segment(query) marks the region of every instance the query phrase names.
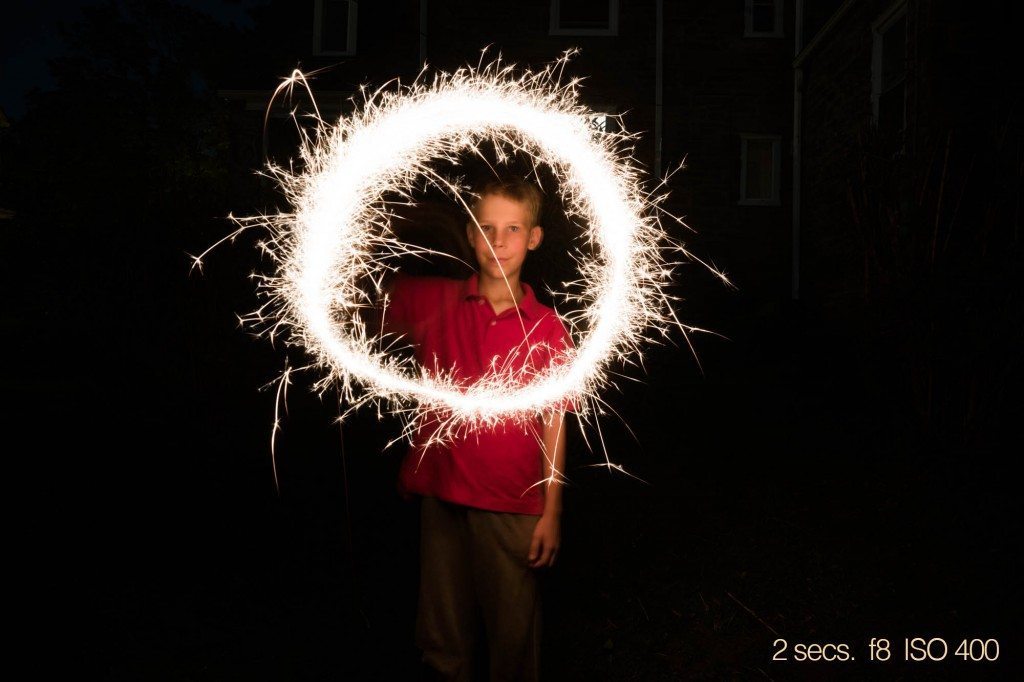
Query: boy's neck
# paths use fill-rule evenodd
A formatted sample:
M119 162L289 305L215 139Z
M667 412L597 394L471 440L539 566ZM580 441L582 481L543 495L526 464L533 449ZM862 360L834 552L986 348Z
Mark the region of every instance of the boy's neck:
M496 311L500 312L499 307L504 309L519 304L525 294L518 274L507 276L507 284L505 279L494 279L481 272L478 277L478 293L490 302Z

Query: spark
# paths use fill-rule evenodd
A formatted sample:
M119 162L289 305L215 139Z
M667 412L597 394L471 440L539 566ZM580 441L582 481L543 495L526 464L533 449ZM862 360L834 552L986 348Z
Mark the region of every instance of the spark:
M698 261L727 283L726 276L694 256L668 236L660 221L663 215L686 225L663 209L668 175L650 192L630 146L636 135L600 130L591 124L595 112L580 103L578 78L562 81L572 50L541 70L524 70L498 60L447 73L423 71L411 86L393 81L373 91L364 88L354 112L330 124L313 114L315 131L302 135L299 171L270 163L266 173L278 182L292 210L275 214L234 219L240 231L261 226L269 233L260 246L273 262L273 272L255 275L264 304L244 320L262 333L305 350L318 374L314 389L338 388L352 410L369 402L407 416L403 437L410 437L427 415L439 424L432 438L438 440L507 419L534 419L573 404L580 419L600 409L600 392L610 384L614 365L640 361L644 345L668 338L673 327L681 331L692 349L689 334L703 330L678 321L668 289L678 259ZM540 372L499 367L471 385L463 385L448 372L433 373L392 351L397 339L376 339L363 316L386 300L382 285L399 255L435 253L401 242L391 228L394 206L411 204L420 186L433 185L467 208L460 183L439 175L430 165L440 160L457 164L466 153L480 155L484 142L501 149L511 149L552 170L570 221L583 227L573 257L580 277L553 294L558 309L575 311L562 317L576 343ZM312 94L307 77L297 70L281 84L274 96L300 85ZM292 371L287 369L278 390L279 401ZM193 259L198 268L205 253ZM623 470L607 460L608 469Z
M276 436L281 427L280 424L280 410L283 403L287 407L287 388L290 382L291 369L286 365L285 369L279 380L275 396L274 417L270 443L271 443L271 462L275 491L280 493L280 484L277 470L276 457Z

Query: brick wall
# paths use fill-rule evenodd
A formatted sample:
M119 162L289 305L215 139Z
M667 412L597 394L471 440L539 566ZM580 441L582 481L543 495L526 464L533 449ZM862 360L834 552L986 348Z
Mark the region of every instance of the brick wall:
M801 294L810 304L843 315L845 308L859 305L864 279L864 253L853 218L849 194L860 178L862 161L871 136L872 52L873 48L872 23L893 4L889 0L874 0L854 4L804 61L802 140ZM913 132L914 104L919 79L916 61L912 57L907 64L908 129ZM908 55L914 55L914 36L920 3L910 3L907 13L908 27Z
M674 203L700 235L690 240L728 272L740 291L732 295L712 286L700 292L710 307L736 307L739 314L751 314L766 305L773 306L788 297L790 258L791 135L792 125L792 72L790 66L793 48L791 3L786 3L785 38L744 38L743 1L724 3L709 1L666 4L665 49L665 122L664 157L668 164L686 157L687 169L673 181ZM781 206L740 206L740 133L780 134L782 159Z
M726 269L740 287L739 293L726 293L713 278L688 269L684 286L694 303L704 302L709 311L732 305L742 314L785 300L789 293L792 99L793 3L787 1L784 38L744 38L744 0L667 1L664 5L663 169L673 168L686 158L686 169L673 178L668 209L683 216L700 234L677 231L697 252ZM429 65L447 71L478 60L482 48L490 46L492 55L500 51L506 61L539 67L558 57L566 49L577 47L581 53L567 66L566 75L586 77L581 92L584 101L597 108L611 108L624 114L627 129L641 134L635 145L635 157L649 169L655 160L655 0L619 0L619 30L616 36L549 36L550 4L547 0L429 0L427 56ZM357 54L351 57L312 57L312 1L300 3L277 3L266 11L260 35L275 57L281 77L299 61L305 69L330 67L316 77L315 89L352 92L362 83L379 84L397 76L409 81L419 70L419 3L360 3ZM781 206L738 206L740 174L740 133L781 134L782 164Z

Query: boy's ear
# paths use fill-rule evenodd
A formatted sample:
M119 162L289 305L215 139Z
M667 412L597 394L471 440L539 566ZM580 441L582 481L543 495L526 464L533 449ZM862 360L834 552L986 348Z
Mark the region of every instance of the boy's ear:
M543 227L539 225L536 225L531 228L528 243L528 250L534 250L539 247L543 240L544 236L544 232Z

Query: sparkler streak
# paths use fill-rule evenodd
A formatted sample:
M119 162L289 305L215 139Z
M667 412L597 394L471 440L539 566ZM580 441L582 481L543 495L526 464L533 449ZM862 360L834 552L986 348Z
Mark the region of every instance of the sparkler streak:
M273 475L275 490L280 494L280 488L276 462L276 437L277 433L280 429L280 407L282 403L287 407L287 387L290 383L290 379L291 369L286 366L284 372L278 381L278 385L275 395L274 417L273 426L271 434L271 464Z
M646 193L628 145L634 135L596 130L590 123L593 112L578 102L578 80L560 81L571 51L540 71L523 71L497 61L427 78L426 70L410 87L394 82L364 95L356 111L331 126L319 119L315 134L303 136L300 172L270 164L267 174L277 180L294 210L274 215L234 219L241 231L259 225L270 233L261 246L276 264L274 273L255 275L265 303L245 320L273 338L283 334L287 344L303 347L322 374L314 388L338 387L352 410L366 403L385 404L409 417L401 437L410 437L426 414L441 422L433 437L441 441L466 428L559 413L567 403L575 404L578 419L600 409L599 392L610 383L613 363L636 361L645 342L668 337L670 328L680 329L690 344L689 332L705 331L678 322L667 289L675 266L666 253L698 261L727 283L726 277L671 240L661 226L664 178L655 192ZM555 359L541 371L498 366L472 385L457 381L452 371L433 372L391 351L396 340L375 338L362 316L383 297L385 316L388 302L382 286L398 255L440 255L402 242L392 229L393 206L414 202L417 187L425 183L438 188L468 208L459 184L440 175L428 165L439 160L457 163L463 154L477 154L485 141L499 149L498 164L508 148L552 169L570 221L584 226L574 257L580 276L553 294L559 307L574 311L565 317L577 347L557 351L529 341L529 331L523 322L524 346L516 351L551 353ZM278 88L277 94L299 84L312 94L306 76L297 71ZM279 403L292 371L287 368L277 395ZM622 470L608 460L603 466ZM550 479L562 476L552 468Z

